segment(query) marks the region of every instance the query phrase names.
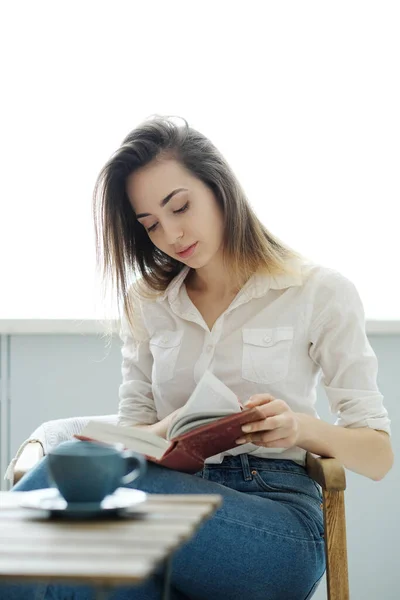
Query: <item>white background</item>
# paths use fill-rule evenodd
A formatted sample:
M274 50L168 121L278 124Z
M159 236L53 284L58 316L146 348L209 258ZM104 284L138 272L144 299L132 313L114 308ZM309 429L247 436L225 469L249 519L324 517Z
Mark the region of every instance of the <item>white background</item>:
M258 215L272 233L313 260L339 270L357 284L368 319L400 319L399 252L398 240L400 127L400 10L398 2L339 1L332 3L316 1L248 2L204 0L200 2L78 1L4 3L0 11L1 96L0 117L1 186L0 199L0 319L88 319L104 315L95 268L94 232L91 213L93 185L100 169L130 130L152 113L183 116L216 144L231 164Z

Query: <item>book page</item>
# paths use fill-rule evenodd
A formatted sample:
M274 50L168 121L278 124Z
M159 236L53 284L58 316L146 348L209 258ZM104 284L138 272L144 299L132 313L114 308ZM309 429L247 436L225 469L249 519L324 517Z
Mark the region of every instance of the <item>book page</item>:
M226 413L222 413L219 415L215 415L212 417L204 417L195 413L196 414L189 415L183 419L179 421L179 425L178 434L171 426L171 435L174 436L170 438L171 440L179 435L180 436L188 432L201 426L212 422L222 417L226 416Z
M241 412L241 406L235 393L214 375L210 371L206 371L187 402L180 412L178 416L171 424L167 432L167 439L170 440L202 424L203 419L214 420L221 417Z
M89 421L80 433L80 435L90 438L96 441L112 444L121 444L128 449L146 454L160 459L170 445L168 441L153 433L138 427L124 427L108 423L97 421Z

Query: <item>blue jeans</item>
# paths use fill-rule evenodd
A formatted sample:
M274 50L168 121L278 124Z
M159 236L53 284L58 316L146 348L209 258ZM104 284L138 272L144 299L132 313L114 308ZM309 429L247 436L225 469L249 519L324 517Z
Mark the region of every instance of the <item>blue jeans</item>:
M325 571L324 532L321 489L307 474L305 468L290 460L257 458L244 454L226 457L221 465L209 465L194 475L173 471L148 461L148 472L130 486L150 493L205 494L221 494L224 501L211 518L203 524L193 538L176 551L172 564L171 600L216 600L222 598L237 600L248 598L255 600L305 600L312 597ZM0 600L94 600L95 588L86 585L20 584L3 583L0 587ZM157 600L161 595L162 575L161 571L142 585L115 588L110 594L110 600ZM13 490L22 491L50 487L47 471L47 456L37 466L23 477ZM80 443L75 440L64 444Z

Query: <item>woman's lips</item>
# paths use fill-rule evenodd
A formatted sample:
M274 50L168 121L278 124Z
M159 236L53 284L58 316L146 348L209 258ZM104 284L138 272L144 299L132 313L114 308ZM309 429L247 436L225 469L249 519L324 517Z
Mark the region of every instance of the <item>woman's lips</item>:
M182 252L181 252L176 253L182 258L186 258L192 255L194 252L197 246L197 241L196 243L192 245L188 248Z

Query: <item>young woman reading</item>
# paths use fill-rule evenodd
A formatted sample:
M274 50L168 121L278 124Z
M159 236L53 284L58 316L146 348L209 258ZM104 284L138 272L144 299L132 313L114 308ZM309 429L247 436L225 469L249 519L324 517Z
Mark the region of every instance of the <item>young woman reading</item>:
M209 139L187 125L178 126L172 119L155 116L132 130L103 168L96 184L94 203L97 247L104 273L111 273L117 284L117 296L124 302L121 320L122 358L122 383L120 387L119 423L127 427L144 427L164 437L171 421L186 401L207 368L232 389L243 404L262 407L263 419L246 424L233 449L207 459L203 469L193 476L148 463L148 472L135 486L150 493L219 493L225 498L220 509L175 556L172 575L173 599L304 600L312 596L325 570L321 489L308 476L304 465L307 451L336 458L347 468L376 481L383 478L394 462L390 441L390 421L377 386L377 360L366 336L362 301L353 283L335 270L313 263L281 242L258 220L230 166ZM141 587L118 589L111 597L115 600L158 598L160 584L157 577ZM87 599L95 596L90 587L44 586L40 597ZM46 457L13 488L23 491L48 486ZM335 426L322 421L315 410L316 390L320 374L332 412L338 414ZM26 588L16 585L6 598L21 598ZM137 276L133 285L128 283L129 273ZM273 211L273 199L265 199Z

